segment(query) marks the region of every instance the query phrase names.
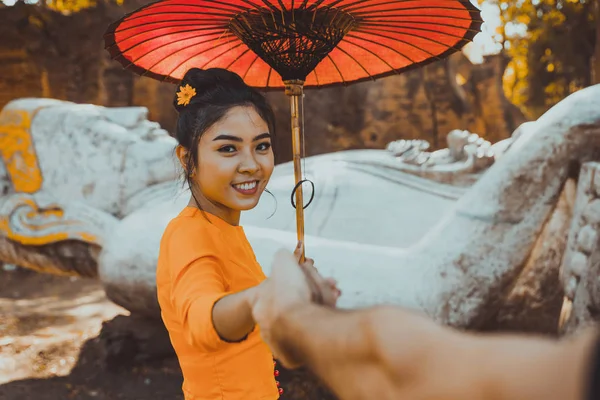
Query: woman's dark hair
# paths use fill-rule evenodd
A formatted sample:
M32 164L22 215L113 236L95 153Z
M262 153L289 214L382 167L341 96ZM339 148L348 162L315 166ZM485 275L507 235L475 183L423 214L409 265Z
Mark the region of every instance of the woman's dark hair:
M179 96L175 96L173 103L179 114L175 134L178 143L187 150L188 157L184 166L185 179L193 195L191 177L198 163L198 144L201 137L211 126L217 122L232 108L238 106L252 106L258 114L266 123L273 138L275 134L275 123L274 112L262 94L257 90L247 85L240 76L233 72L219 68L205 69L192 68L188 70L177 88L178 92L188 84L195 92L186 105L180 104Z

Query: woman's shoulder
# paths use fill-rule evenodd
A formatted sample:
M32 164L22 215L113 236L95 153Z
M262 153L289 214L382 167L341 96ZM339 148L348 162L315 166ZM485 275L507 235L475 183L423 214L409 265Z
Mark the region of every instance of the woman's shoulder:
M220 249L223 245L223 239L218 228L213 225L206 219L200 218L190 209L186 208L177 216L170 221L166 228L161 240L161 247L165 246L179 248L185 247L192 248L209 248Z

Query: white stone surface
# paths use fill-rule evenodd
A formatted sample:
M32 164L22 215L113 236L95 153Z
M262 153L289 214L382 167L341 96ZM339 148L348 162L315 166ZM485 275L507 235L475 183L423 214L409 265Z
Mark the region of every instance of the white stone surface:
M466 327L482 316L507 282L514 282L534 249L539 235L552 213L568 175L571 162L588 159L600 150L600 86L594 86L571 95L527 128L494 165L467 191L430 182L398 171L393 157L376 151L343 152L306 159L308 177L315 181L319 195L307 211L307 255L314 258L321 273L337 278L344 293L340 304L346 308L385 302L408 306L425 312L440 322ZM159 240L166 225L188 201L186 194L161 176L144 170L144 165L163 159L167 146L149 146L148 151L128 152L120 141L124 128L98 116L101 112L83 107L76 115L62 114L68 121L87 118L94 123L86 136L97 137L104 161L114 170L116 163L108 149L123 157L133 153L132 162L125 157L125 167L119 176L119 195L103 193L88 197L98 203L129 211L107 238L99 260L100 278L107 286L128 288L139 286L152 292ZM267 194L258 208L243 217L245 230L260 262L269 274L272 255L280 248L293 249L296 241L293 212L288 204L292 184L290 163L277 167L270 186L279 202L280 214L264 222L271 210ZM98 177L99 162L84 164L92 176ZM126 179L137 176L143 177L132 190L121 183L135 184ZM56 168L75 168L72 163L52 165ZM132 139L128 144L136 143L144 150L146 145ZM426 211L435 213L429 220L424 218ZM142 194L152 194L144 205ZM87 144L92 140L75 139ZM73 126L85 126L82 121Z
M177 179L179 172L173 152L176 141L157 125L146 120L147 109L134 108L130 114L124 109L109 109L98 106L40 99L21 99L10 102L4 109L27 110L38 109L30 129L35 147L38 163L44 179L41 191L47 191L60 202L66 203L73 200L86 202L90 205L117 216L123 216L123 205L129 198L143 189L154 184Z
M79 201L74 201L64 204L57 203L56 199L46 193L40 192L35 194L13 193L0 197L0 215L6 222L9 228L8 238L17 242L22 242L27 245L40 245L52 243L51 237L60 236L65 240L77 240L101 246L119 224L119 220L113 216Z
M596 230L590 226L586 224L581 230L578 235L577 240L577 244L579 249L588 255L594 251L598 240L598 235Z

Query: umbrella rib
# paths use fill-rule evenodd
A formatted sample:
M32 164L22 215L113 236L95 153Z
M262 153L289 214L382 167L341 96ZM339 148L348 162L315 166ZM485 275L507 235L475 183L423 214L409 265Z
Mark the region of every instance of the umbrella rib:
M242 77L243 80L245 80L247 75L249 71L257 60L259 58L257 54L256 56L252 62L250 64Z
M229 69L238 61L245 55L250 51L252 51L248 48L241 53L243 54L241 54L232 61L225 69Z
M259 5L249 2L246 0L240 0L242 1L253 5L254 8L258 11L261 18L266 27L266 22L262 13L262 9ZM269 3L264 0L262 0L263 4L267 6L267 7L271 12L272 15L273 13L273 8L272 4ZM247 9L244 9L240 14L244 13L242 12L247 12ZM242 19L247 23L247 21L242 15ZM276 22L273 18L273 21L276 25ZM233 17L233 15L230 19L230 21Z
M364 0L357 0L354 2L348 3L341 6L339 8L345 11L349 8L358 4L364 4ZM338 4L344 0L338 0L331 4L334 6ZM396 3L399 1L397 0L393 0L382 4L392 3Z
M310 5L310 9L316 8L315 9L319 8L319 6L326 0L316 0L315 2ZM330 7L330 5L328 5L324 7ZM337 2L341 1L343 0L337 0Z
M146 52L140 56L132 60L130 60L130 64L126 66L126 68L130 66L132 64L134 64L142 58L152 53L172 44L174 43L172 42L168 42ZM196 43L192 44L194 46L201 45L207 43L209 43L215 40L219 40L221 38L219 37L215 38L214 38ZM160 61L151 66L150 68L152 68L157 65ZM177 51L177 52L183 50L185 49L181 49ZM189 40L193 39L197 39L195 38L190 38ZM235 41L235 39L230 41L231 42ZM137 44L135 47L140 44ZM175 53L170 54L176 54L176 51ZM125 54L125 52L122 53Z
M406 35L420 38L440 45L447 49L449 48L457 50L461 50L454 47L456 45L450 45L437 41L426 36L422 36L417 34L406 34ZM369 34L380 37L385 38L396 41L398 41L398 39L393 37L390 37L386 35L374 34L375 33L361 31L361 33ZM351 37L359 39L368 41L377 44L381 44L377 42L369 40L365 38L349 34L348 33L347 37Z
M416 63L416 61L412 59L408 56L396 49L395 49L390 46L374 41L362 38L362 37L353 36L347 35L346 37L358 38L362 40L364 40L370 43L376 44L392 51L404 58L408 60L412 63ZM359 47L364 50L371 52L371 51L361 46L354 42L349 41L345 39L344 40L343 42L347 42ZM390 65L383 59L375 53L371 53L374 55L387 65L394 70L396 70L396 68L394 68Z
M189 29L189 27L196 27L196 24L187 24L183 25L169 25L158 28L152 29L148 29L147 31L137 32L130 36L120 38L118 42L123 42L145 34L152 31L156 31L160 29L181 28L188 28L180 31L169 32L169 34L173 33L178 34L178 33L199 32L213 30L215 30L215 33L219 33L221 28L215 29L217 28L209 28L203 27L201 28ZM116 42L110 46L111 47L118 45ZM153 37L154 40L157 37Z
M243 45L242 41L240 43L232 47L225 50L206 62L201 66L197 67L201 69L202 69L207 65L228 52L229 52ZM193 54L193 55L182 61L173 68L167 75L167 76L171 76L172 73L179 68L188 61L206 51L201 51L203 52ZM216 48L220 47L220 45L218 46L213 46L210 50L216 49Z
M212 6L193 4L186 4L171 3L167 4L157 4L154 6L149 8L138 14L133 15L126 20L131 21L136 19L143 18L149 15L154 15L146 12L153 12L157 10L166 8L169 9L175 6L190 8L196 8L202 10L202 14L213 15L228 17L235 13L235 11L228 9ZM207 9L222 11L224 13L213 11L204 11ZM163 13L177 13L181 11L172 11L170 12L160 12Z
M192 19L183 19L181 20L163 20L159 21L159 20L150 21L133 26L126 27L118 31L118 34L131 30L134 30L142 26L149 26L163 23L182 22L186 23L191 22L194 24L184 25L172 25L175 26L202 26L208 29L227 29L227 26L221 24L217 24L211 25L205 24L205 25L196 23L199 21Z
M280 9L275 6L275 5L271 3L267 0L259 0L263 2L262 3L273 11L280 11ZM246 0L241 0L244 1L248 1ZM261 8L257 8L258 10Z
M471 21L475 21L479 22L479 19L470 18L445 15L419 14L387 14L387 12L409 11L418 10L422 10L422 8L416 7L414 8L398 10L385 10L369 11L352 13L353 16L369 18L368 17L376 16L379 14L383 14L387 17L425 17L429 18L432 17L448 19ZM459 11L461 10L445 7L431 7L427 10Z
M370 4L365 4L365 0L358 0L351 3L345 4L340 7L345 11L351 10L355 10L367 7L372 7L390 4L407 3L415 2L416 3L422 3L422 0L393 0ZM464 10L467 11L472 10L474 11L479 10L467 0L463 1L460 0L456 1L448 1L449 3L460 4L462 5Z
M266 83L265 87L269 88L269 84L271 77L273 69L272 67L269 67L269 71L268 71Z
M314 73L316 82L317 82L317 87L320 86L318 75L317 70L316 72L316 67L312 72Z
M395 41L403 43L418 50L428 54L431 58L432 57L438 58L438 57L429 51L421 48L404 40L397 38L393 38ZM416 61L409 58L408 58L411 62L415 63ZM369 41L368 40L368 39L361 38L361 39Z
M423 3L422 0L396 0L392 1L386 1L375 3L371 2L371 3L360 1L353 4L348 4L344 6L344 11L351 13L353 13L359 10L373 8L381 6L392 5L397 5L409 3ZM468 12L479 12L478 8L469 8L465 6L465 3L458 1L450 1L446 2L456 6L450 9L463 11ZM423 9L438 8L433 6L421 6L416 8ZM402 8L398 8L401 10Z
M135 21L141 19L145 19L149 17L161 16L170 15L193 15L200 16L199 12L195 11L167 11L165 12L154 12L132 17L127 20L127 22ZM231 15L224 14L220 15L214 14L206 14L207 17L214 16L222 17L224 21L228 21L230 19ZM201 21L214 21L214 18L195 18L194 20ZM162 20L153 20L158 22L162 22ZM220 23L223 21L217 21ZM206 15L201 15L203 17Z
M173 4L164 4L157 2L153 4L146 8L142 12L138 12L127 15L121 19L121 23L130 21L145 17L151 15L156 15L153 13L146 13L151 12L156 9L169 8L173 6L178 6L196 8L200 8L204 10L206 8L210 8L223 11L229 11L225 14L216 14L228 17L237 12L244 11L246 8L239 6L232 6L238 9L237 11L229 9L212 6L202 6L195 4L181 4L177 3ZM231 4L224 3L215 1L210 1L213 3L229 6L231 6ZM157 14L166 14L169 13L161 12ZM203 14L211 14L206 12ZM178 13L176 12L170 12L173 13ZM199 13L195 12L197 14Z
M335 14L332 19L331 24L332 25L334 25L334 22L335 20L342 11L341 10L336 8L335 10Z
M351 41L345 40L342 42L345 43L351 44L371 54L377 58L382 62L387 65L390 69L397 73L398 73L397 69L392 66L386 61L381 57L375 53L371 50ZM383 45L381 46L387 47L391 50L395 51L396 53L412 62L414 62L408 57L398 51L396 51L390 47L388 46ZM372 43L379 44L379 43L372 41ZM339 49L339 44L338 47Z
M167 74L166 75L165 74L163 79L167 79L181 64L186 62L192 58L198 55L200 53L196 53L178 65ZM153 68L161 62L164 61L164 57L163 59L159 60L149 67L145 68L145 72L140 76L145 76L147 72L151 72L152 67ZM176 54L185 49L181 49L169 55L170 56ZM135 64L133 64L133 63L124 68L128 68L130 67ZM210 49L212 49L216 48L216 46L214 46ZM233 39L232 41L226 43L230 43L234 41Z
M397 33L401 33L409 35L414 35L410 33L406 33L396 30L380 29L378 28L370 30L366 30L359 28L354 30L354 32L358 32L363 33L376 35L394 40L396 39L390 36L377 34L373 33L378 31L382 32ZM397 27L400 29L405 29L421 31L433 33L443 35L460 40L464 39L464 37L446 32L438 31L431 29L411 27Z
M327 57L332 63L340 76L341 79L344 86L348 85L347 84L341 71L333 59L330 55L331 54L327 54Z
M411 20L404 20L406 18L411 17L415 17L431 19L451 20L456 21L473 21L473 18L466 18L443 15L418 14L402 15L403 14L394 15L385 14L380 17L389 18L403 18L403 23L404 22L411 22ZM382 20L372 19L375 17L379 17L378 13L374 13L363 17L371 21L380 21ZM428 23L436 24L435 20ZM397 20L392 20L389 22L397 22ZM478 20L474 22L479 22Z
M225 6L229 6L233 8L237 8L240 12L247 10L245 9L247 8L237 4L231 4L233 3L227 1L211 0L204 0L211 3L218 4ZM247 3L252 4L251 2L245 1ZM241 0L243 1L245 0Z
M150 37L152 38L145 39L133 45L126 49L120 50L122 54L130 51L141 44L146 43L152 40L156 40L156 37ZM187 29L182 31L174 32L177 34L197 32L208 30L204 28L199 28L197 29ZM119 43L123 43L124 41L129 40L144 34L148 32L141 32L136 34L135 34L126 38L121 39ZM216 35L222 36L222 32L218 31L213 32L203 36ZM107 49L111 48L119 44L115 42L113 45L107 47ZM180 40L185 40L193 38L188 38L184 39L178 39ZM169 44L171 43L166 43Z
M332 1L323 7L324 8L329 8L327 9L336 8L340 9L343 7L335 7L341 2L345 0L335 0L333 1ZM324 0L320 0L322 1L318 1L313 4L313 6L317 3L318 3L317 7L321 4L322 4Z
M261 8L259 5L252 2L248 0L238 0L249 5L253 7L257 10L260 10ZM241 8L240 11L243 12L248 10L244 8ZM263 3L265 3L265 0L262 0Z
M183 60L167 73L166 76L170 76L175 70L193 58L204 52L205 51L200 51L202 52L192 54L191 56ZM222 53L219 54L207 62L201 67L197 67L202 69L205 65L221 56L227 52L237 48L243 44L241 43L231 48L226 50ZM211 50L218 48L224 44L228 44L234 41L232 41L215 46L211 47ZM157 65L164 60L160 60L150 68L154 68ZM179 53L182 49L168 55L170 56Z
M362 64L346 51L338 45L337 48L339 50L345 54L357 64L374 82L375 80L375 79L366 69Z
M362 27L367 27L371 26L392 28L399 27L411 28L410 27L402 24L397 21L375 21L371 22L361 22L359 26ZM472 32L479 33L479 30L453 25L446 24L440 23L434 23L418 21L403 21L410 24L424 25L443 26L462 30ZM387 22L383 24L377 22ZM388 24L391 22L392 24Z

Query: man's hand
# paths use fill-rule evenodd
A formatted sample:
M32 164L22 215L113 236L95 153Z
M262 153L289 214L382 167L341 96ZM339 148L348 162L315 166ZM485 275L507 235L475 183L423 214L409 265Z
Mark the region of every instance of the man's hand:
M293 254L282 250L276 254L273 263L270 277L257 287L256 292L250 299L254 321L260 326L260 331L263 339L270 347L274 354L286 367L291 368L297 367L299 363L279 347L276 340L272 337L276 322L282 315L293 309L313 303L334 307L341 292L337 289L335 280L322 278L314 267L314 260L306 259L302 266L298 264L299 256L303 251L301 242Z
M299 265L304 271L308 280L309 285L311 289L312 297L313 302L331 307L335 307L338 299L341 293L337 286L337 281L332 278L323 278L314 266L314 260L310 258L305 258L305 261ZM303 252L303 243L299 241L294 253L297 263L299 261Z
M287 354L277 346L277 341L272 339L272 331L279 317L290 310L303 305L310 304L312 295L310 287L304 271L298 264L297 258L288 251L281 250L275 254L270 277L258 287L259 291L252 305L252 312L254 319L259 326L262 338L269 345L275 356L288 368L299 367L298 361L286 358Z

